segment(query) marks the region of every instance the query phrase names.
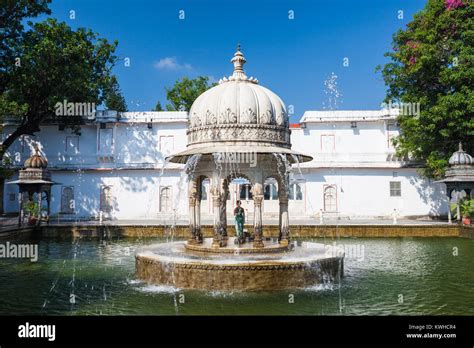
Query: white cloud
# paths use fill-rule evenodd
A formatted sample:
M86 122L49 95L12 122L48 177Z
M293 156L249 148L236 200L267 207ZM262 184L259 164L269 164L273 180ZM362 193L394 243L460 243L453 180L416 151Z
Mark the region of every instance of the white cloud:
M166 57L159 60L154 63L154 67L159 70L183 70L181 69L191 70L192 66L191 65L186 63L182 64L177 61L176 57Z

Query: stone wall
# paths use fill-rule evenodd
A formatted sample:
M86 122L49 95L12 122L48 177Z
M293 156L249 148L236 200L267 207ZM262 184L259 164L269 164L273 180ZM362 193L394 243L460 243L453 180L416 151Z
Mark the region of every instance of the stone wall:
M473 228L465 228L454 224L452 225L416 225L411 226L403 225L346 225L342 226L330 225L318 225L314 226L304 225L291 225L291 237L296 238L327 237L335 238L340 237L455 237L461 236L468 238L474 234ZM176 226L172 228L164 226L43 226L40 233L45 237L77 237L81 236L104 237L162 237L187 238L190 236L188 226ZM265 237L278 237L278 226L274 225L267 225L263 228ZM202 227L204 237L212 237L213 233L212 226L207 225ZM229 226L228 231L229 236L233 236L235 233L234 227ZM252 232L252 227L248 227L249 231Z
M470 225L472 226L464 226L460 227L460 229L459 233L460 237L468 238L470 239L474 239L474 226Z

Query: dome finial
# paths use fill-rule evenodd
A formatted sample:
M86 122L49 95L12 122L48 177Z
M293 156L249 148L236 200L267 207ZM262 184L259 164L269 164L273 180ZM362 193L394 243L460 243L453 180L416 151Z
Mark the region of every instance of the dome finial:
M246 60L241 51L241 47L239 42L237 46L237 50L234 55L234 56L231 60L234 66L234 71L232 76L236 79L246 79L246 76L244 72L243 66L246 62Z
M474 165L474 161L473 157L464 151L462 146L462 142L459 142L458 147L458 151L454 152L448 161L450 166L468 165L470 166Z
M40 153L38 143L34 143L34 154L31 155L24 163L24 167L27 168L46 168L48 164L48 162Z

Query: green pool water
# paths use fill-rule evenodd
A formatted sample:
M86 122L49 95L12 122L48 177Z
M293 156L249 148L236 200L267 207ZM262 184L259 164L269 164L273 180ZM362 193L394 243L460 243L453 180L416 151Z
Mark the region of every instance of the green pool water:
M347 255L344 264L344 277L339 281L303 289L272 292L250 293L234 293L191 291L150 285L137 281L134 277L134 253L137 248L148 244L165 242L165 239L124 239L102 240L83 238L69 240L37 239L15 241L15 243L37 243L39 247L39 260L35 263L25 259L0 259L0 315L44 314L49 315L240 315L244 314L291 315L474 315L474 241L460 238L362 238L340 239L337 243L345 246ZM332 244L333 240L305 239Z

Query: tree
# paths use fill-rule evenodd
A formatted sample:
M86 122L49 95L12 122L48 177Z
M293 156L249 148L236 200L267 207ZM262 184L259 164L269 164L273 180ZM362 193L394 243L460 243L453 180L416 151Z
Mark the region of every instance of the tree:
M443 175L450 156L457 148L459 141L463 142L465 150L472 153L474 149L474 94L473 90L474 64L474 6L471 0L428 0L424 9L416 14L405 30L399 30L393 37L393 51L385 54L390 60L380 71L388 88L385 102L412 104L419 105L420 112L416 115L403 114L398 117L402 135L394 141L399 155L423 161L426 165L421 171L422 175L433 178L437 178Z
M161 105L160 101L157 101L157 103L154 109L154 111L163 111L163 109Z
M182 80L177 80L174 85L174 86L170 88L166 88L167 96L167 100L171 103L166 105L167 111L189 111L193 103L197 97L208 89L216 85L216 83L209 83L209 77L204 76L200 76L194 79L190 79L187 77L182 78Z
M0 0L0 21L1 25L0 34L0 134L2 130L3 115L14 115L21 117L26 111L26 107L17 103L13 100L8 100L4 94L3 95L9 80L9 72L15 68L12 62L15 61L19 40L24 28L23 21L27 18L35 17L43 13L50 14L48 7L51 0L38 0L34 1L26 0ZM0 213L3 213L3 202L4 178L11 176L13 172L10 168L10 159L3 159L4 150L2 144L0 145Z
M2 99L9 105L19 105L24 112L20 115L20 124L16 130L6 138L2 144L2 151L6 150L19 136L26 134L33 134L40 130L40 124L46 119L57 119L55 105L62 102L85 103L99 105L106 101L107 93L111 91L118 92L117 86L113 86L115 79L110 72L116 61L114 54L117 45L117 41L110 43L104 38L100 38L89 29L81 28L74 31L64 22L59 23L54 19L49 18L43 22L33 24L29 23L32 29L22 33L21 38L21 45L17 51L20 63L8 72L8 83L2 94ZM63 117L62 120L73 127L78 119Z
M4 91L8 82L8 72L15 68L12 62L16 59L20 38L23 32L24 27L22 22L27 18L35 17L41 14L51 14L48 5L52 0L1 0L0 13L0 23L2 23L0 34L0 94Z
M35 17L43 13L50 14L48 5L52 0L39 0L35 1L23 0L1 0L0 13L0 23L2 23L2 28L0 31L0 132L1 130L1 123L4 115L14 115L19 116L25 114L26 110L25 105L20 105L16 102L12 100L8 100L3 94L8 83L9 74L14 68L14 64L17 55L20 38L23 31L24 27L22 22L27 18ZM0 143L0 159L3 152Z
M122 112L127 112L127 107L125 99L122 94L116 77L112 75L110 85L107 90L106 95L105 101L105 105L108 109L117 111Z

